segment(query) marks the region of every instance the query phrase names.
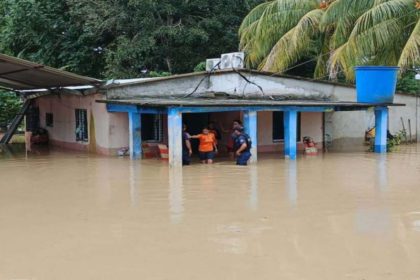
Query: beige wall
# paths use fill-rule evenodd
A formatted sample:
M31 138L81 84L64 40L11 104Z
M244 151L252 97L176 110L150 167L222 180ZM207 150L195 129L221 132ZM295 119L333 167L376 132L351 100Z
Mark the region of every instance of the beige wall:
M258 112L258 148L260 152L264 152L283 151L283 142L273 142L273 127L272 129L273 123L272 112L268 111L266 112ZM315 142L319 143L318 147L322 147L323 135L323 118L321 113L304 112L301 116L301 136L311 136ZM214 113L210 114L210 119L214 121L222 123L223 128L227 130L231 128L232 122L236 119L243 119L241 114L238 110L237 112L232 112ZM226 144L227 140L230 136L230 132L222 132L222 141L220 141L222 149ZM298 146L302 149L302 144Z
M262 152L283 151L283 142L273 142L273 131L272 127L273 125L273 121L272 112L258 112L258 137L259 151ZM301 137L308 136L313 138L316 143L318 143L318 147L322 147L323 135L323 120L322 113L310 112L303 112L301 115ZM302 145L300 142L299 148L302 149Z
M118 149L128 146L128 118L126 113L108 113L105 104L95 102L104 97L99 94L86 96L68 95L64 95L58 96L54 95L37 98L36 102L39 107L40 113L40 126L48 130L51 144L68 148L89 151L87 150L95 151L102 154L114 154ZM86 109L88 117L89 138L89 142L81 142L76 141L75 130L75 109ZM45 118L46 113L52 113L54 121L53 127L46 127ZM95 126L92 126L91 120L93 120ZM94 133L90 130L94 127Z
M372 109L365 111L339 112L326 113L325 124L326 134L330 135L331 141L328 148L334 151L364 151L368 149L364 140L365 131L375 126L375 121L374 110ZM417 114L419 103L414 96L402 94L396 94L394 100L395 103L401 103L407 106L389 106L389 130L393 135L403 129L401 117L403 120L408 134L408 121L410 118L413 139L416 139L416 126L418 131L420 131L420 120L418 114ZM344 95L343 100L350 98L351 92L342 91L343 95Z

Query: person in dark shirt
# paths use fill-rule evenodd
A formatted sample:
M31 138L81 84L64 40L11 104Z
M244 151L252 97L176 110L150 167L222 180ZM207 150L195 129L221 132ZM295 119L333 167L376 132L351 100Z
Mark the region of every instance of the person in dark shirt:
M234 140L234 147L236 156L236 163L237 165L246 166L248 161L251 157L251 153L250 151L252 143L250 137L243 131L243 127L238 126L234 128L235 139Z
M224 133L228 133L229 135L228 139L227 140L226 148L230 158L233 159L235 158L234 141L236 137L234 130L235 127L243 127L242 124L243 123L239 120L234 120L231 127L229 129L225 129L220 123L219 125Z
M190 137L189 133L187 131L187 127L184 123L183 127L182 140L182 152L183 154L182 159L183 165L190 165L191 161L192 150L191 146Z

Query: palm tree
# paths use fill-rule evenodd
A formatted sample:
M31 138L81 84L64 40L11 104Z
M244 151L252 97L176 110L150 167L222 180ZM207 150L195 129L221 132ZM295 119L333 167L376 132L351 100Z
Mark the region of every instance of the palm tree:
M313 61L316 65L314 72L314 78L336 77L341 73L348 80L354 80L353 67L357 65L399 65L403 71L420 62L420 0L331 0L327 1L311 0L273 0L259 5L248 14L243 21L239 31L240 39L240 48L247 53L246 60L248 66L262 70L282 73L297 65L303 59Z

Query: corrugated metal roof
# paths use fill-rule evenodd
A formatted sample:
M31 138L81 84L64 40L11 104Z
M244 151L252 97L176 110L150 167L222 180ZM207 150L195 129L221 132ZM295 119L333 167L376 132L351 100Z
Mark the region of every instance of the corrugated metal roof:
M146 97L148 98L130 99L97 100L101 103L115 104L134 105L156 107L183 106L181 107L232 107L255 106L285 106L308 107L320 107L324 106L344 108L364 108L376 106L405 106L405 104L393 103L384 103L380 104L376 103L369 103L347 102L340 101L320 100L274 100L266 98L257 99L223 98L196 98L192 97L186 98L158 98Z
M70 86L89 85L97 85L101 84L101 81L93 78L82 76L65 71L13 57L4 54L0 54L0 86L10 89L19 90L53 88Z

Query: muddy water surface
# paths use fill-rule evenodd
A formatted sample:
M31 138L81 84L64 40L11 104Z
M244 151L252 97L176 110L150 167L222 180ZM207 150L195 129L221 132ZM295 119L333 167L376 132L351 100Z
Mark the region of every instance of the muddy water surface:
M165 163L155 160L133 162L125 158L111 158L56 151L37 154L10 153L0 159L0 280L19 279L210 279L392 279L420 279L420 146L410 146L385 156L370 154L328 154L312 158L300 158L295 162L263 156L258 165L240 168L226 162L209 166L195 165L171 171Z

